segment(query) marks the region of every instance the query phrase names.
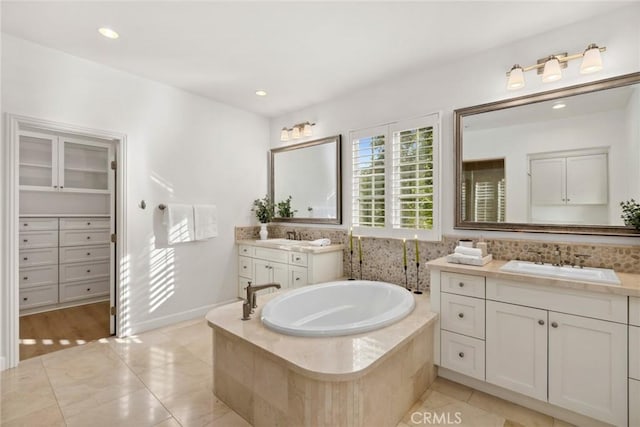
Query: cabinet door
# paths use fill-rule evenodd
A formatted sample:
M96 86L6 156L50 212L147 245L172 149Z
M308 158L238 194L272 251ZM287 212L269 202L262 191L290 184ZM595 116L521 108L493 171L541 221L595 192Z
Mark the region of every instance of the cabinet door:
M530 191L531 205L564 205L566 197L565 193L566 183L566 175L565 171L566 167L566 163L565 158L553 158L549 159L538 159L530 161Z
M272 282L280 284L282 289L289 287L289 266L285 264L275 263L271 263L272 271ZM273 289L272 292L276 292Z
M59 154L58 158L59 168L59 173L58 178L60 189L64 191L76 191L96 193L108 193L110 189L109 174L111 157L110 146L106 143L91 142L68 138L61 138L59 148Z
M486 380L491 383L543 401L547 401L547 311L543 310L491 301L486 301Z
M627 325L559 313L549 312L549 403L559 406L614 425L627 425Z
M289 266L290 273L290 277L289 288L296 288L308 285L308 270L306 267L302 267L293 265Z
M567 204L573 205L594 204L608 204L608 158L607 154L598 154L596 155L587 155L583 156L567 157L566 162L566 183L567 187L566 194Z
M57 161L58 157L57 146L58 137L42 133L21 131L19 135L19 184L21 189L26 190L51 191L57 191Z
M251 285L260 285L270 283L272 280L272 276L270 266L270 262L264 260L254 259L253 264L253 277L254 281Z

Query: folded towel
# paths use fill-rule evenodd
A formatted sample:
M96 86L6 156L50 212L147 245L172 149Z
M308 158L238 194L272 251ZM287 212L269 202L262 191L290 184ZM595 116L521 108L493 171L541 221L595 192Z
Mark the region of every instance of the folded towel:
M327 246L331 244L331 240L327 238L322 238L309 242L310 247L311 246L321 246L319 247Z
M203 240L212 238L218 236L217 223L217 209L215 205L194 205L193 208L194 213L195 235L195 240Z
M468 259L477 260L483 258L481 257L475 256L462 254L458 253L454 253L449 255L449 256L457 259Z
M477 248L471 248L459 246L458 245L455 249L455 253L459 254L464 255L472 256L478 258L482 258L482 250Z
M178 243L189 242L193 241L195 237L194 220L194 213L192 205L178 204L168 204L164 210L163 225L165 226L167 235L167 244L172 245Z

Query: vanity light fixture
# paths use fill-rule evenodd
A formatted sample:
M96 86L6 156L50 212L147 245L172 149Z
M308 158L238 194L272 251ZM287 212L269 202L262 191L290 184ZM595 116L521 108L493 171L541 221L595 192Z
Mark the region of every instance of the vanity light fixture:
M281 131L280 141L286 142L290 139L298 139L303 136L305 137L312 136L312 126L315 126L317 124L308 121L307 122L299 123L292 126L291 128L283 127Z
M119 38L119 34L114 30L110 28L106 27L102 27L98 29L98 32L103 36L110 39L115 39Z
M567 67L567 63L572 60L582 58L582 63L580 67L580 74L587 74L599 71L603 68L602 64L601 53L606 51L606 47L600 47L595 44L589 44L583 52L570 55L564 53L554 54L538 60L535 65L523 67L517 64L513 66L507 74L508 79L507 86L507 90L516 90L525 86L524 72L533 70L542 75L542 81L546 83L560 80L562 77L562 69Z

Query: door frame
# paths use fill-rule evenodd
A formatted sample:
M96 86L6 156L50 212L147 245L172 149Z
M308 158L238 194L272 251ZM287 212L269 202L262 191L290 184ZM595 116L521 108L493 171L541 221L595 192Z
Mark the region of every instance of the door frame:
M4 351L5 360L0 370L16 367L19 361L19 278L18 255L19 185L19 161L18 131L24 126L53 131L111 140L114 142L116 164L115 207L115 217L111 217L112 229L116 234L116 250L113 259L115 263L114 284L111 290L111 299L116 301L116 323L115 328L116 336L121 336L124 328L122 322L126 315L119 296L126 295L128 283L127 274L127 257L126 176L127 135L123 133L101 130L14 114L5 113L5 139L6 149L3 163L4 171L4 185L2 189L4 208L4 221L1 226L3 236L1 249L4 254L1 281L6 286L1 287L0 304L1 323L0 327L1 347Z

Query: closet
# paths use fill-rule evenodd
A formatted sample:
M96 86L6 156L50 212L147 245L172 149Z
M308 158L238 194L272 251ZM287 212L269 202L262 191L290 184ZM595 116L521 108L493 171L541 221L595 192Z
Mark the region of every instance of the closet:
M18 131L19 162L18 166L19 198L19 294L21 337L21 355L37 355L32 351L22 351L26 341L38 346L39 339L85 342L99 337L85 336L87 327L95 326L89 334L109 336L115 327L110 320L110 300L114 291L115 267L112 240L114 229L115 147L113 142L90 137L33 129ZM30 337L39 334L39 328L50 335L62 329L65 337ZM55 331L45 331L51 322L56 323ZM29 337L22 336L25 329L29 330ZM71 336L77 331L78 337Z

